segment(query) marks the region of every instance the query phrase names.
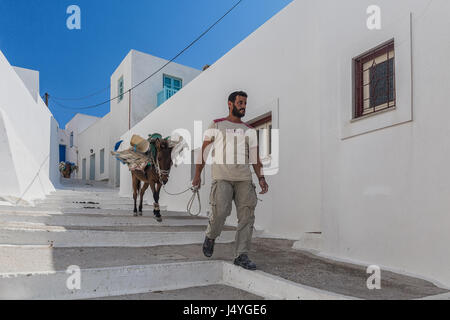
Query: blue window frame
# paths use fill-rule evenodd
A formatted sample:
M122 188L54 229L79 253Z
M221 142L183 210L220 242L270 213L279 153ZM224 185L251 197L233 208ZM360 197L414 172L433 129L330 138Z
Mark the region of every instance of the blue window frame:
M157 106L159 106L167 100L182 88L182 79L166 75L163 75L163 90L157 94Z
M181 89L182 87L182 79L173 77L172 76L164 75L163 78L163 86L164 88L173 89L177 91Z
M118 97L119 95L118 102L119 102L123 99L124 87L124 85L123 76L121 76L118 81Z

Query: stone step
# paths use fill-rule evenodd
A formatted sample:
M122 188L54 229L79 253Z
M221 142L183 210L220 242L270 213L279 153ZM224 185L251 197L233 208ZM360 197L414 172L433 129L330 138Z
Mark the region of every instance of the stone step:
M218 300L216 299L225 300L260 300L264 299L263 297L250 293L246 291L229 286L223 285L207 285L207 286L184 288L185 289L169 290L126 295L95 298L91 300ZM223 308L223 311L217 309L215 314L228 314L227 308Z
M82 186L83 188L87 186L95 186L105 188L113 188L108 185L108 181L107 181L85 180L72 178L68 178L60 177L60 182L62 187L71 187Z
M77 225L65 226L49 225L40 223L20 222L9 222L5 223L0 223L0 230L23 231L42 231L53 232L78 231L106 231L129 232L200 232L206 230L206 224L198 225L183 225L179 226L167 225L163 225L163 221L159 224L145 225L129 225L107 226L81 226ZM223 230L226 231L235 231L235 227L225 226Z
M83 299L142 293L151 291L172 290L220 283L222 272L216 261L209 262L196 262L147 265L92 269L79 269L80 281L79 290L67 285L69 277L76 277L76 275L66 273L66 271L55 271L32 273L6 274L0 275L0 299Z
M123 210L133 210L134 206L133 204L122 204L116 203L118 204L103 202L101 203L63 203L59 204L53 203L48 203L38 204L35 206L36 208L57 209L68 209L72 208L76 209L80 208L81 209L85 208L88 209L99 209L116 210L114 209ZM148 210L149 209L153 209L153 205L143 204L143 208Z
M49 196L58 195L77 196L82 195L86 196L93 195L117 195L119 194L118 190L112 189L87 189L82 188L78 189L58 189L57 191L53 192L50 193Z
M148 231L114 231L82 230L69 230L65 228L57 227L49 227L44 229L14 228L5 228L0 231L0 245L46 245L52 247L145 247L165 245L202 244L206 235L204 231L182 231L182 228L170 227L169 231L164 231L163 227L157 227ZM223 231L221 235L217 240L218 243L226 243L233 242L235 237L235 231Z
M196 218L188 216L179 218L175 217L164 217L163 223L157 222L150 213L146 213L146 217L131 217L131 213L128 217L116 216L107 216L71 215L49 215L45 214L41 215L29 215L7 214L0 214L0 225L5 225L9 223L15 223L38 224L57 226L89 226L93 227L98 226L143 226L150 225L173 226L198 225L207 225L208 219Z
M126 216L133 212L133 206L128 206L124 208L101 208L99 209L97 205L88 205L84 207L74 208L75 207L42 206L31 207L7 206L0 206L0 214L5 213L49 213L53 214L76 213L81 213L79 214L87 213ZM142 208L144 212L149 212L153 211L153 205L146 205ZM160 210L164 211L168 210L166 205L160 205Z
M63 210L57 210L51 211L39 210L1 211L0 209L0 218L5 217L14 216L26 218L27 217L60 217L58 216L67 217L88 217L109 218L113 219L120 218L128 218L132 217L134 222L135 219L148 219L153 218L153 210L143 210L143 216L134 217L132 211L128 210L118 210L86 209L65 209ZM161 214L168 218L179 219L206 219L206 217L200 216L192 216L185 212L167 211L161 209Z
M201 244L187 244L189 245L173 246L169 245L145 247L82 247L52 248L48 246L38 245L31 246L9 245L0 245L0 273L16 273L50 271L64 271L71 265L78 265L81 269L99 268L118 267L126 265L138 265L159 264L181 262L207 261L210 260L203 255ZM233 247L233 243L217 245L215 257L223 259L223 255L227 256L230 254L223 251L223 246L228 246ZM228 259L232 260L232 253Z
M120 196L119 193L83 193L79 194L75 193L70 193L72 194L51 194L47 195L45 199L52 200L57 200L66 199L70 200L87 199L105 199L107 200L120 198L118 199L131 199L133 195L127 196ZM147 195L147 191L150 194L152 190L147 190L146 195Z
M273 239L255 237L252 242L250 257L259 268L255 273L239 268L237 274L232 263L234 255L234 243L219 243L215 246L213 260L225 261L223 279L233 283L232 287L237 287L261 296L270 295L277 299L306 299L311 298L320 299L325 298L309 287L334 292L363 299L392 300L416 299L448 295L449 291L424 280L382 270L382 290L368 290L366 285L367 277L367 265L357 265L331 260L302 251L292 249L293 240ZM141 265L194 262L201 261L211 262L211 260L203 256L201 243L183 245L166 245L146 247L92 247L52 248L45 246L26 246L4 245L0 246L0 274L23 274L65 272L70 265L76 265L83 269L97 269ZM0 281L0 292L4 286ZM115 280L105 278L106 282ZM185 277L191 274L185 273ZM175 276L172 280L177 281Z
M75 205L82 204L120 204L133 205L135 201L131 198L118 198L112 199L103 199L101 198L95 199L50 199L40 200L35 202L36 205L54 205L73 204L77 204ZM144 204L147 204L147 201L143 201ZM139 199L136 204L139 205Z
M348 299L347 297L301 285L258 271L249 271L225 262L213 261L186 262L148 265L140 265L90 269L81 269L74 266L65 271L27 272L23 273L0 273L0 299L86 299L136 294L160 291L177 290L187 288L214 285L225 285L246 291L265 298L276 299ZM220 299L220 295L215 298Z
M303 233L298 241L294 242L293 247L293 249L300 250L306 250L316 252L320 252L322 248L322 234L319 232L310 232L308 233Z
M98 190L88 190L82 189L78 190L59 190L55 192L51 192L45 196L51 198L56 197L60 197L64 196L68 197L87 196L87 197L91 196L98 197L96 196L112 197L119 196L119 191L117 190L108 191Z

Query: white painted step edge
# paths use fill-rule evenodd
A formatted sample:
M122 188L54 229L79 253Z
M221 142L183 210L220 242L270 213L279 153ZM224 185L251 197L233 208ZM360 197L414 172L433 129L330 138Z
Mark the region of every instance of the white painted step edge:
M18 227L31 228L43 228L47 226L66 227L74 226L79 227L121 227L144 226L206 226L209 222L205 219L182 219L178 220L165 217L162 222L158 222L152 218L139 219L141 217L87 217L59 216L47 217L43 216L39 217L27 216L17 216L11 215L7 217L0 215L0 228Z
M217 262L196 262L161 264L92 269L84 269L80 271L80 290L68 289L67 284L68 278L75 275L61 271L44 273L16 274L1 275L0 282L0 299L85 299L102 297L143 293L151 291L168 290L173 290L197 286L203 286L218 283L222 276L221 268L216 268Z
M307 300L328 299L337 300L354 298L341 295L298 284L260 271L248 271L226 262L225 261L207 261L114 267L110 268L84 269L79 271L80 290L70 287L71 281L77 276L69 272L61 271L9 274L0 274L0 299L8 300L15 299L84 299L136 294L157 291L164 291L211 285L226 285L241 289L268 299L298 299Z
M267 299L307 300L342 300L357 299L355 298L346 296L306 286L260 271L249 271L227 262L223 262L223 284L247 291L256 295L265 297Z
M50 231L10 230L4 229L0 233L0 245L47 245L50 247L58 247L62 248L73 247L146 247L168 245L201 244L204 241L205 233L200 231L194 232L135 232L113 231L75 230ZM223 231L221 235L217 240L218 243L230 243L234 241L235 235L235 231Z
M47 213L51 214L80 213L78 214L87 213L87 214L92 213L96 214L106 210L108 210L103 214L116 215L122 215L133 211L133 207L119 208L108 208L92 209L80 207L59 207L55 206L51 207L40 207L42 206L34 207L12 207L0 206L0 214L4 213ZM144 205L144 211L153 210L153 205ZM160 211L167 211L167 205L160 205ZM90 205L96 207L99 205Z

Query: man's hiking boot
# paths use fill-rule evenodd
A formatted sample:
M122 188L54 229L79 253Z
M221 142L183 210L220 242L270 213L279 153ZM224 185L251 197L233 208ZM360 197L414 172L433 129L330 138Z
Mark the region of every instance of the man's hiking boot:
M242 254L234 260L234 264L242 267L249 270L256 270L256 264L251 261L248 257L247 254Z
M159 213L154 213L154 217L158 222L162 222L162 218L160 213L158 212Z
M206 257L210 257L213 255L215 239L210 239L207 237L206 236L203 245L203 252Z

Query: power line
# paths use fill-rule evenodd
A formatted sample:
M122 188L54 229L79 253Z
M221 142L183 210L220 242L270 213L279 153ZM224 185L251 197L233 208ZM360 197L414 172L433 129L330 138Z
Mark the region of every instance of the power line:
M63 108L71 110L83 110L95 108L115 100L122 96L126 93L129 93L137 87L139 86L155 75L163 69L196 43L230 13L244 0L239 0L234 6L229 9L226 13L207 29L199 36L186 47L170 60L161 67L146 78L128 90L121 94L115 97L100 103L92 105L81 107L74 107L76 108L69 107L55 101L57 105ZM70 100L81 100L82 98L72 99ZM53 98L57 101L59 99Z
M67 101L71 100L74 101L84 100L91 97L99 94L111 88L109 84L108 86L100 90L88 95L82 97L76 98L61 98L52 96L52 98L56 100Z
M69 107L59 102L55 99L52 100L53 103L60 107L64 109L75 111L80 110L92 109L94 108L105 104L117 98L114 98L107 101L100 103L96 105L87 106L83 107ZM53 97L51 96L50 96L51 98Z

